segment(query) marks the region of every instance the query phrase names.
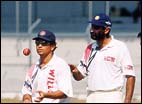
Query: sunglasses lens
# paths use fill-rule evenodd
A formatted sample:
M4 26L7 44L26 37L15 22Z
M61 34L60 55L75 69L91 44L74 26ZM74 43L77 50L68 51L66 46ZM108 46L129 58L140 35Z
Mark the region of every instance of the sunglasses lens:
M46 46L50 44L46 41L42 40L36 40L35 43L37 46L41 44L42 46Z

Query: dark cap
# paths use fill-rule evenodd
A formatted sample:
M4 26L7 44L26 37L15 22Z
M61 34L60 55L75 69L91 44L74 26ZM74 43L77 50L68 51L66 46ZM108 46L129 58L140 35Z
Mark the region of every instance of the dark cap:
M52 43L55 43L56 42L56 38L54 34L50 31L46 30L41 30L38 34L38 36L34 38L33 39L33 40L42 39Z
M98 26L107 27L111 27L112 25L111 21L109 17L110 16L105 15L107 14L99 13L101 14L98 14L94 16L92 21L90 21L88 22Z

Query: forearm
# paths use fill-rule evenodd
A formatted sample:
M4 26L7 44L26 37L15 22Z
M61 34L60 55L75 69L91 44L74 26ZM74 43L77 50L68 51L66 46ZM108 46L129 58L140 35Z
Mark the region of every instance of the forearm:
M82 74L78 71L74 72L72 72L73 74L74 79L78 81L84 78Z
M31 95L27 94L24 95L22 101L23 99L23 103L32 103L32 99Z
M127 76L126 89L125 102L126 103L131 103L132 98L134 90L135 82L135 77L131 76Z
M67 96L61 91L60 90L53 92L49 92L45 93L45 96L44 94L45 98L47 98L58 99L67 98Z
M79 71L75 65L71 64L69 64L72 74L74 78L74 79L78 81L84 78L84 77Z

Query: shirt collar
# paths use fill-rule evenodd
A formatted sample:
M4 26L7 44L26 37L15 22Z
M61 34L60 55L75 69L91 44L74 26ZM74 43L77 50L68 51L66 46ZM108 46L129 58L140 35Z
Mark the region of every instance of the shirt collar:
M48 66L53 66L54 62L55 64L55 58L58 57L54 54L56 53L54 53L52 58L51 59L44 67L44 68ZM36 66L39 66L40 62L40 59L38 59L37 63L36 61Z
M111 35L111 40L106 46L106 48L110 48L114 46L115 45L114 42L115 38L114 40L114 36Z
M114 45L114 40L115 40L113 35L111 35L112 40L103 48L100 50L102 50L113 47ZM98 45L95 41L95 43L93 43L92 48L95 50L97 50Z

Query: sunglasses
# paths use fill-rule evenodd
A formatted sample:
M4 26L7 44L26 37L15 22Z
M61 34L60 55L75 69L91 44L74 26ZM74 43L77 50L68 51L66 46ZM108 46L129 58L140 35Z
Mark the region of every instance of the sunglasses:
M37 46L41 44L42 46L46 46L50 44L50 43L44 40L35 40L36 47Z
M103 29L105 29L105 27L94 25L91 26L96 30Z

